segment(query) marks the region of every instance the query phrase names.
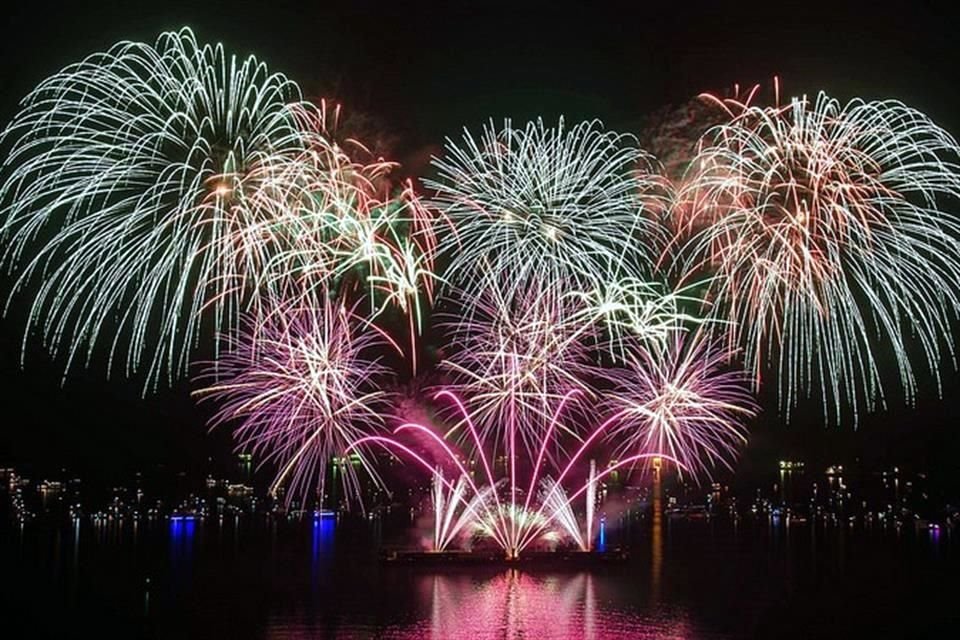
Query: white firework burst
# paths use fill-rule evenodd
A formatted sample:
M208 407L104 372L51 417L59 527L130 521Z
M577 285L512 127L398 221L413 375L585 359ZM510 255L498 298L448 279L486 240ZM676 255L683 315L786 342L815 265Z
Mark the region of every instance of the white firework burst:
M89 362L96 344L104 343L110 352L108 372L116 356L123 359L126 374L146 369L145 389L165 375L169 380L183 372L203 330L210 334L234 327L241 310L255 301L257 288L252 286L287 232L289 219L278 217L277 199L289 196L289 188L277 182L277 168L309 146L297 121L314 107L301 101L298 86L253 57L237 58L218 45L199 45L190 29L161 34L154 45L125 41L68 67L45 80L24 99L22 109L3 133L11 148L4 164L0 193L4 208L5 261L18 275L17 290L36 284L29 318L53 353L66 353L67 370L75 360Z
M556 126L547 126L540 120L516 129L508 119L500 129L489 123L478 140L466 129L460 142L447 141L445 157L433 160L438 177L424 183L436 191L435 205L448 216L455 230L442 241L440 249L449 256L448 280L460 289L478 295L487 288L513 283L509 291L519 291L532 283L566 283L579 291L599 288L610 273L639 277L651 266L660 241L659 228L646 214L663 212L667 183L656 173L654 159L637 147L631 136L605 131L598 121L588 121L567 129L562 118Z
M922 113L897 101L853 101L845 105L821 93L815 100L795 99L783 107L739 106L731 122L709 132L691 169L684 200L698 203L692 227L700 229L682 247L684 273L714 272L707 296L714 302L714 312L727 320L731 345L740 348L758 384L768 367L777 373L781 402L787 413L800 397L816 394L824 399L825 419L840 421L844 406L871 410L884 401L879 347L891 349L908 403L917 389L916 366L922 361L939 386L939 366L953 351L949 328L960 307L960 221L943 207L960 196L959 147L951 136Z

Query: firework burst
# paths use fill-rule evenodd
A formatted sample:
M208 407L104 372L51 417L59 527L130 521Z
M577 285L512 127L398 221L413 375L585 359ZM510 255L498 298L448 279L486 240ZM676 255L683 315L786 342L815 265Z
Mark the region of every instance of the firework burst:
M276 217L288 221L285 237L290 241L276 254L266 270L270 290L284 290L286 298L303 291L310 295L324 291L335 291L342 295L365 296L370 302L371 320L393 307L409 318L411 341L422 330L425 308L432 303L435 280L434 265L437 248L434 214L421 201L409 179L395 186L392 174L398 164L375 157L358 141L349 138L339 143L336 131L340 110L321 103L321 109L300 114L300 128L308 134L309 146L302 154L274 163L275 181L286 189L284 197L275 199Z
M241 310L252 304L259 290L254 284L280 244L290 216L277 217L276 199L288 191L276 182L277 162L302 152L306 145L297 115L313 108L301 101L298 86L253 57L238 60L219 45L199 45L190 29L161 34L155 45L124 42L73 65L47 79L25 98L22 109L3 135L12 146L4 165L0 193L4 207L5 262L18 269L18 290L35 278L42 280L32 302L30 324L40 327L43 340L55 352L67 352L67 370L76 359L89 361L95 343L109 343L111 370L115 354L124 359L126 374L146 368L147 387L165 374L170 378L183 372L204 326L223 331L235 326Z
M303 504L314 491L322 500L328 465L334 458L343 460L352 443L382 427L389 396L376 385L386 369L369 355L390 342L388 338L341 303L328 299L307 306L302 297L296 306L278 302L275 311L230 339L221 360L210 364L200 379L210 384L195 395L217 402L218 408L210 426L237 425L233 433L240 449L254 453L262 462L278 468L271 492L285 485L287 504L298 498ZM353 457L337 467L346 497L359 497L361 479L356 467L380 483L363 447L352 447Z
M460 289L476 294L509 281L511 294L533 283L568 283L578 290L591 290L601 285L610 273L641 274L652 264L659 238L658 227L645 217L645 209L664 209L665 182L657 175L652 158L637 147L632 137L604 131L599 121L585 122L568 129L562 118L556 127L548 127L540 120L516 129L508 119L499 130L492 123L484 128L479 140L466 130L460 143L448 139L445 157L433 161L439 177L425 183L436 191L435 203L449 218L456 232L446 236L440 249L450 256L448 279Z
M538 288L531 288L521 296L510 296L500 289L490 288L477 300L472 320L454 323L450 356L441 365L453 378L453 387L462 395L471 398L474 414L483 439L502 443L503 448L513 448L510 439L519 437L528 450L536 450L553 412L552 407L572 389L591 396L590 380L595 369L589 344L594 337L592 326L587 322L576 322L576 300L561 300Z
M575 303L571 322L584 326L593 326L601 340L598 345L615 361L624 357L626 344L640 342L651 347L664 345L672 335L689 324L701 324L705 320L684 311L684 307L703 305L704 301L695 295L693 290L704 286L698 282L676 291L669 291L663 284L630 277L618 279L611 277L602 287L586 292L572 291L563 295L563 299L572 299Z
M731 469L740 447L746 443L745 423L756 415L757 407L749 392L749 383L742 371L731 370L729 366L730 354L723 344L713 344L705 331L691 334L675 333L663 348L634 349L625 359L626 367L604 371L612 384L606 399L610 416L605 436L616 446L614 456L622 456L638 451L665 455L680 461L690 475L710 477L711 468L721 465Z
M758 382L768 365L777 371L781 403L787 414L799 397L817 390L825 402L825 418L840 420L844 405L874 409L883 398L877 345L890 345L908 402L916 392L914 344L939 385L939 367L947 351L951 356L950 323L957 313L960 287L960 223L940 208L945 199L960 197L960 174L957 169L958 146L953 138L923 114L896 101L839 103L821 93L816 100L795 99L787 106L765 108L740 104L731 122L709 132L686 186L707 224L683 246L683 271L688 274L705 270L715 273L709 292L716 313L728 321L730 343L743 349L747 366Z

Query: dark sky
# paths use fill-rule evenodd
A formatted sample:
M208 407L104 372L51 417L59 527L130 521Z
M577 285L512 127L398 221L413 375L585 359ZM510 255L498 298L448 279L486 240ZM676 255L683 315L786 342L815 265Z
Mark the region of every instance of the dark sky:
M0 116L8 121L20 97L49 73L121 39L153 41L157 33L185 25L193 27L201 41L222 40L235 53L254 53L300 82L308 96L331 95L373 117L397 136L396 155L414 165L465 124L475 128L489 117L521 120L536 116L602 119L609 127L631 131L653 109L682 102L702 91L721 91L735 82L748 85L781 75L785 95L826 90L836 97L897 98L922 110L953 132L960 132L960 74L951 62L956 52L956 22L947 3L905 3L896 10L870 4L768 2L764 4L635 0L630 4L444 2L431 6L400 2L158 2L49 3L9 1L2 12ZM142 400L139 381L104 380L102 362L75 374L61 387L60 370L33 344L23 371L18 364L25 303L23 298L0 324L0 370L4 419L0 428L0 462L32 463L38 470L63 465L112 477L152 463L191 468L229 452L228 434L206 434L203 410L193 407L187 383ZM774 456L791 455L825 458L863 455L872 460L907 459L950 471L958 469L954 398L960 391L956 375L947 375L945 402L926 387L918 411L897 410L865 420L856 433L848 426L824 429L815 406L788 428L775 419L773 402L758 425L744 463L747 469Z

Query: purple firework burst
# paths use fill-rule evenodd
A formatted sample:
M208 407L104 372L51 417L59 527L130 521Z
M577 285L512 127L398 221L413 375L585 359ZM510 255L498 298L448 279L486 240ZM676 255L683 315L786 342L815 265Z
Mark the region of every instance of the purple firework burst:
M234 435L239 449L250 452L277 470L271 489L274 494L285 485L288 506L296 497L305 503L312 492L322 501L329 463L337 461L336 470L347 498L359 497L361 472L380 483L364 448L354 448L348 460L343 457L350 444L382 427L390 395L379 388L376 379L386 371L371 354L393 342L382 332L359 317L342 302L327 298L314 303L302 298L296 306L279 304L277 311L256 324L250 322L236 337L228 339L228 350L217 363L211 363L201 377L210 383L196 394L215 401L220 407L211 420L211 426L236 425Z

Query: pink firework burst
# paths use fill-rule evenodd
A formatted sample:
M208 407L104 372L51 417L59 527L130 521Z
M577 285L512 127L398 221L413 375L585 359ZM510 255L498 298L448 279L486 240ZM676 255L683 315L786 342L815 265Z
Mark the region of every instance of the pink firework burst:
M361 471L378 483L379 479L363 447L354 447L352 456L345 461L345 453L352 443L382 427L389 396L376 383L385 370L371 354L390 342L388 336L358 317L350 307L329 297L309 305L304 297L294 305L280 305L260 323L248 323L236 337L230 339L220 362L211 363L201 377L210 384L196 394L219 404L210 426L235 425L234 434L238 446L278 469L270 491L275 493L285 485L287 505L299 498L304 504L312 493L323 499L329 463L339 459L336 469L347 497L359 497Z
M699 331L692 334L677 333L664 347L637 349L625 356L625 367L605 371L613 387L607 395L609 419L600 429L616 447L615 453L622 456L639 451L665 455L678 460L692 476L710 476L711 469L719 465L730 468L746 438L745 423L757 414L758 408L749 391L748 381L742 371L729 369L730 352L721 343L711 342L705 333Z
M518 438L531 451L536 449L553 414L553 406L574 389L590 397L592 393L590 382L596 368L592 358L590 342L596 339L591 317L583 321L577 313L582 301L557 295L543 287L528 287L519 296L496 288L487 289L476 301L471 318L454 323L450 357L441 364L453 378L452 389L471 400L474 416L484 440L498 442L509 448L511 439Z

